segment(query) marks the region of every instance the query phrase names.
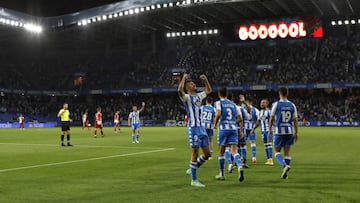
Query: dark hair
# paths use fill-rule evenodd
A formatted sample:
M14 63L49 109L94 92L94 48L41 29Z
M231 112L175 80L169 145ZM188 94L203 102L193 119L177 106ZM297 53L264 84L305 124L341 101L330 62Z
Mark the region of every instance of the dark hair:
M246 101L251 102L249 103L253 103L253 98L254 97L250 96L246 98Z
M227 97L228 93L227 88L225 87L221 87L221 89L220 87L218 91L219 95L219 96L223 97Z
M288 95L288 88L286 87L280 87L279 90L280 95L287 97Z
M237 97L232 97L231 101L232 100L235 104L240 104L240 99Z
M214 103L213 102L213 98L209 96L207 97L206 98L206 102L210 104Z

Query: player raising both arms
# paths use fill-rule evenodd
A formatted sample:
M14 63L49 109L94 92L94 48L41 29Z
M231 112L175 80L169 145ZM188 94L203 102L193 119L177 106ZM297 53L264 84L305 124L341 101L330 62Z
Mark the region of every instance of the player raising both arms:
M25 120L24 116L22 115L24 114L20 114L18 118L19 124L19 128L22 130L24 130L25 126L24 124Z
M87 129L90 130L90 128L88 120L88 112L87 111L83 114L82 115L82 120L83 126L82 124L82 129L83 131L85 127L89 128Z
M132 109L134 111L130 112L128 119L128 126L131 126L132 128L132 143L139 143L140 131L140 118L139 114L144 111L145 107L145 102L142 102L142 107L139 111L136 105L133 106Z
M95 122L94 129L95 127L94 134L94 138L97 138L97 129L100 129L101 135L103 139L104 135L103 130L103 125L102 116L101 109L99 106L97 109L97 113L95 115Z
M68 105L69 104L65 103L63 104L63 108L58 112L57 117L60 117L61 119L61 132L62 130L61 137L61 146L66 146L64 143L64 137L66 133L67 135L67 146L72 146L70 147L74 146L70 144L70 123L72 120L70 117L70 113L68 109Z
M240 130L238 131L237 124L242 122L241 115L240 111L234 103L227 99L228 92L226 88L219 88L218 95L221 100L215 103L216 113L214 123L215 129L219 121L219 130L218 139L219 153L218 162L220 171L220 175L216 175L216 179L221 180L225 180L224 168L225 164L225 158L224 154L225 150L225 147L229 145L232 154L235 162L238 168L238 172L239 174L238 178L241 183L244 179L244 173L241 162L240 158L240 154L238 152L238 142L240 137L241 139L243 135L242 132L242 125L240 125Z
M288 87L280 87L279 94L280 100L274 103L271 110L270 117L269 132L271 136L274 132L274 147L275 157L277 161L283 168L281 178L286 179L288 178L288 173L290 169L290 164L291 160L290 153L291 146L298 140L298 125L297 110L295 105L287 99L288 93ZM284 158L281 154L281 148L284 148ZM273 124L275 124L275 132L272 131Z
M270 113L270 109L268 108L269 102L267 99L262 99L260 103L261 110L260 110L258 119L251 132L251 134L253 134L255 130L259 125L261 126L261 130L263 142L265 149L265 153L267 158L266 165L273 165L272 152L272 135L269 134L269 127Z
M185 73L178 87L178 92L179 96L185 107L188 118L188 135L192 154L190 162L190 169L188 169L186 173L191 175L191 186L200 187L206 187L197 180L197 170L210 156L209 139L204 127L201 124L201 113L200 109L202 101L208 95L212 92L210 84L206 76L201 74L200 78L205 84L205 91L198 93L196 91L196 85L193 81L189 80L189 75ZM199 148L202 148L203 155L199 156Z
M118 130L120 134L120 129L121 131L120 126L120 119L119 115L121 113L118 111L116 111L114 115L114 132L115 134Z

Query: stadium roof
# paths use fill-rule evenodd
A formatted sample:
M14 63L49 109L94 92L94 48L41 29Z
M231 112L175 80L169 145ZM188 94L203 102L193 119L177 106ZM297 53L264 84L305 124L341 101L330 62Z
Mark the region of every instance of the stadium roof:
M220 27L225 24L237 23L251 19L263 19L302 16L358 16L360 13L360 0L186 0L182 1L170 0L128 0L124 1L104 0L97 1L79 0L50 1L32 0L23 0L25 4L14 3L13 0L6 1L0 0L0 13L0 18L6 16L15 20L24 21L29 19L42 25L53 33L64 30L79 30L78 24L85 20L89 21L105 15L129 11L132 9L149 7L154 4L154 9L141 13L109 19L94 23L86 27L87 30L92 30L92 34L99 37L93 41L100 41L104 38L127 38L130 33L145 34L149 34L158 32L163 34L174 31L184 31L193 29L214 28ZM16 29L0 25L0 40L5 40L14 37L18 34ZM164 4L169 5L170 1L174 6L165 8ZM54 16L52 17L37 17L39 16ZM60 37L64 39L64 34Z

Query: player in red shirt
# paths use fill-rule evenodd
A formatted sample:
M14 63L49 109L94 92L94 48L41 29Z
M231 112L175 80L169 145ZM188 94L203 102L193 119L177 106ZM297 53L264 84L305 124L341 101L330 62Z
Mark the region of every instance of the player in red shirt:
M21 130L24 130L25 126L24 128L24 122L25 120L23 114L20 114L18 118L19 124Z
M95 115L95 123L94 128L95 126L94 135L95 139L97 136L97 130L99 127L102 137L104 137L103 129L102 116L101 109L99 106L97 109L97 113Z
M118 110L114 115L114 131L116 134L117 130L120 132L120 117L119 116L120 112Z
M90 130L90 127L88 121L88 112L86 111L82 116L82 120L83 126L82 124L82 129L83 131L85 127L88 127L88 130Z

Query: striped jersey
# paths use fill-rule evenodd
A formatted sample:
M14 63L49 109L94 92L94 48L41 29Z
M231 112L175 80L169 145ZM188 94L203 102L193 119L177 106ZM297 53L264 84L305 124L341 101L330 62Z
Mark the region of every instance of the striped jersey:
M262 109L260 110L258 120L260 121L261 131L264 132L269 132L269 128L270 114L270 109L268 108L264 109Z
M201 111L200 106L201 108L202 100L207 96L205 92L205 91L193 95L185 94L181 99L185 107L187 113L188 121L188 126L191 127L200 127L201 125Z
M282 135L293 134L294 132L293 127L294 123L293 122L296 117L297 119L297 111L296 107L293 103L288 100L279 100L273 104L270 115L275 117L275 130L274 134L277 135Z
M129 117L131 120L131 124L140 124L140 118L139 114L141 113L141 110L137 110L139 111L134 111L130 112Z
M252 106L249 108L251 109L249 113L250 115L250 119L244 119L244 129L247 130L251 130L255 124L258 119L259 115L259 110L256 108Z
M214 129L213 122L215 115L215 108L211 105L204 105L200 107L201 111L201 123L204 128L205 126L205 129Z
M219 130L237 130L238 128L237 120L237 116L240 116L239 108L237 108L237 107L234 103L227 99L220 99L222 100L216 102L215 105L217 111L220 110L221 114L220 113Z

